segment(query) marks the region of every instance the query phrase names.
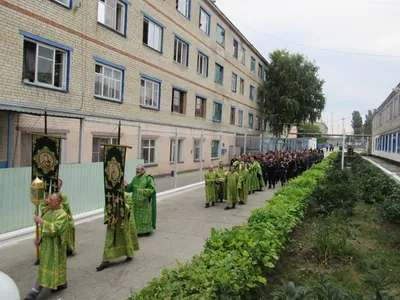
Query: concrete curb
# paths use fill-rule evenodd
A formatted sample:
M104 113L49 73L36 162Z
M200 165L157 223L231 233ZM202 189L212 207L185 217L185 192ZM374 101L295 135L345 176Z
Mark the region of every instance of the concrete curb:
M395 173L388 170L379 164L375 162L368 158L364 157L363 158L379 168L385 173L400 183L400 176L399 176Z
M189 190L196 189L204 185L204 181L196 183L174 189L165 191L163 192L157 193L157 202L163 201L175 195L178 195ZM29 235L36 231L36 226L29 227L10 232L2 234L0 234L0 242L7 242L12 239L23 238L20 240L24 240L30 237L21 238L24 236ZM73 216L74 221L76 222L75 225L78 225L82 223L88 222L103 216L104 209L97 209L92 211L79 214Z

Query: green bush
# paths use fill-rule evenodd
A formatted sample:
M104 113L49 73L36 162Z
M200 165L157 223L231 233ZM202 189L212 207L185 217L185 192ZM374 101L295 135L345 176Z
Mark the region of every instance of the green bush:
M325 173L336 154L332 154L326 159L287 184L263 207L252 211L247 225L236 226L229 230L212 230L211 237L206 240L203 252L193 257L192 261L185 264L178 263L176 268L164 269L160 278L154 280L138 293L128 298L131 300L164 299L205 299L209 300L218 299L247 299L249 292L261 284L266 284L266 279L262 275L264 271L275 266L289 234L301 220L308 205L309 197L319 181L323 178Z

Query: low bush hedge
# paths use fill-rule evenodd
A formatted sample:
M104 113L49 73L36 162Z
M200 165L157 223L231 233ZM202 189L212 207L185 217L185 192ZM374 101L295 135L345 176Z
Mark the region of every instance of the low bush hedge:
M163 269L161 277L153 280L142 290L128 299L133 300L160 299L164 300L173 299L198 299L202 300L221 299L245 299L249 297L249 292L261 284L266 284L266 279L262 276L264 269L273 268L292 230L298 225L305 213L310 195L317 185L318 181L322 179L330 164L337 154L334 153L296 179L292 180L261 208L252 211L247 224L234 227L228 230L213 230L210 238L206 239L204 250L199 255L195 255L191 261L185 264L178 262L177 268Z

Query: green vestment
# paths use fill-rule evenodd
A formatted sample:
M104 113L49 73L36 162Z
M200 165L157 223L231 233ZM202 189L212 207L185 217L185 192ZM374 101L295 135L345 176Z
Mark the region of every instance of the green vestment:
M136 251L139 250L139 244L135 221L133 208L132 199L131 195L129 193L125 193L124 195L124 199L126 204L130 209L131 214L130 219L130 230L131 238L133 249L134 250Z
M238 172L240 169L240 165L239 161L236 161L231 165L235 167L235 171Z
M67 247L67 251L72 252L76 251L75 250L75 229L74 222L68 198L66 194L62 192L60 192L60 193L62 197L62 203L61 201L62 209L67 213L68 225L66 231ZM50 209L49 205L47 205L44 201L40 206L40 208L43 214L47 212L46 211Z
M66 262L66 249L67 245L66 236L66 231L68 224L68 217L66 212L62 209L53 211L50 208L43 216L44 223L42 224L40 232L41 241L40 246L40 260L38 278L37 283L42 286L47 288L54 289L66 283L66 273L67 269Z
M216 170L217 176L219 181L220 180L224 182L220 182L217 186L217 198L220 200L225 200L226 198L226 188L225 177L226 179L225 173L228 171L224 168L218 167Z
M246 169L240 169L238 173L239 175L238 187L239 191L239 200L240 200L245 203L247 203L248 198L249 182L248 183L249 177L249 171Z
M133 209L137 233L139 234L144 233L149 233L156 229L156 224L157 208L156 197L155 184L154 180L152 176L146 173L134 177L131 183L126 186L125 191L130 193L131 191L132 195Z
M256 191L262 189L260 188L265 186L262 175L262 170L260 165L259 162L255 161L252 163L251 164L249 170L250 171L249 188L250 191Z
M226 176L227 194L226 192L227 196L226 199L227 203L231 204L235 204L237 203L238 195L238 185L239 177L238 173L234 172L234 173L229 172Z
M114 225L115 229L111 227L112 216L107 213L107 207L104 208L104 222L107 226L105 244L103 256L103 261L111 261L119 258L123 256L132 257L134 256L134 249L131 232L131 223L130 218L134 218L128 206L125 202L125 215L122 220L118 220L116 224Z
M206 203L215 202L217 202L217 186L215 182L216 181L218 177L216 172L215 171L213 172L209 172L205 174L205 183L206 199Z

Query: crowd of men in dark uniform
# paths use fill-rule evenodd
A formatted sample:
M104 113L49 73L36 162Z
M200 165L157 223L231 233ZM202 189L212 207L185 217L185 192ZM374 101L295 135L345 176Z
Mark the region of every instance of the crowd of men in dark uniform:
M231 167L235 161L249 163L252 157L260 163L262 170L263 178L266 186L268 184L268 189L275 188L276 184L280 181L282 187L285 185L287 181L300 175L305 171L312 167L313 165L322 161L324 157L324 153L323 150L311 150L297 151L276 151L278 152L268 151L265 153L247 154L243 154L239 156L234 155L231 161Z

